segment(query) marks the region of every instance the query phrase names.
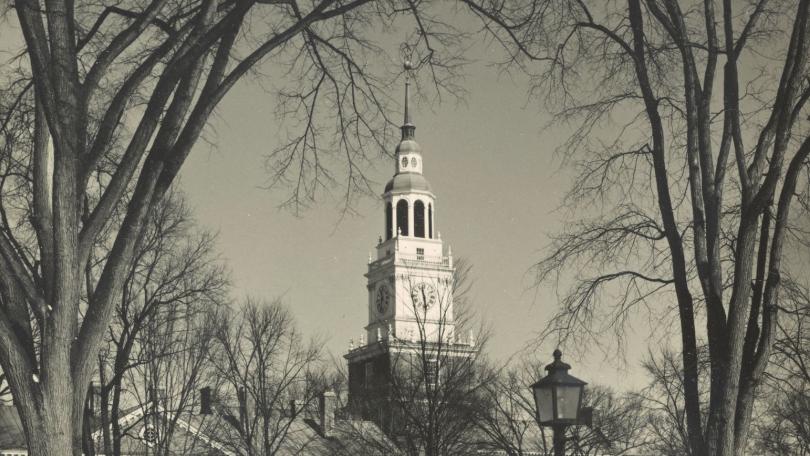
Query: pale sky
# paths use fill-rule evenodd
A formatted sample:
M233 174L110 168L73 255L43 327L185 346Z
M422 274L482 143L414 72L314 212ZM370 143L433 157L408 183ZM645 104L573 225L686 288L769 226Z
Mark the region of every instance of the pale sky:
M527 102L527 80L506 78L482 61L467 67L464 85L469 94L463 104L431 105L423 101L412 109L417 139L423 149L424 173L437 196L436 226L456 257L464 257L472 263L475 282L472 294L475 307L494 332L488 350L494 360L504 360L525 347L543 326L556 304L556 297L550 288L535 289L530 269L549 241L547 235L559 230L561 214L557 210L570 183L553 151L565 138L565 132L543 130L550 117L538 103ZM379 200L365 199L358 206L359 215L340 220L339 201L327 198L298 218L278 208L288 195L283 188L273 191L263 188L268 176L264 168L265 157L280 142L280 125L274 114L275 98L256 80L241 82L223 102L212 125L216 132L217 150L198 144L185 166L180 180L201 224L219 232L219 247L232 272L237 294L271 298L279 296L292 309L303 332L326 338L326 348L339 359L347 350L349 339L357 340L367 322L366 270L368 256L383 233L383 206ZM627 373L595 355L585 360L573 360L573 373L589 382L625 386ZM380 195L386 182L393 174L394 158L381 160L374 178ZM640 387L637 352L631 352L629 366ZM551 361L552 346L546 346L542 358ZM484 46L477 51L486 59L488 51ZM387 148L392 154L397 142L393 140ZM391 90L403 92L402 82Z
M551 116L540 102L527 99L528 79L519 75L504 76L488 64L501 57L498 48L478 42L471 47L463 84L468 93L463 103L418 103L412 108L417 140L423 149L424 173L437 196L436 223L446 245L452 245L454 257L465 257L473 266L472 304L494 333L487 350L493 360L503 361L527 347L557 307L558 298L550 287L533 288L532 265L542 257L549 235L559 231L565 214L558 209L573 178L554 151L568 136L562 128L545 128ZM241 81L222 102L207 131L217 147L200 142L186 161L179 180L201 226L219 232L218 248L232 275L236 297L253 296L271 300L278 297L292 310L303 333L324 339L327 351L341 360L351 338L357 341L367 322L366 270L368 256L383 233L383 208L379 199L365 198L355 208L359 215L341 218L339 198L325 198L298 218L278 207L288 196L287 189L265 190L268 174L264 166L268 153L278 146L284 129L274 112L277 100L272 94L272 82L257 76ZM645 379L638 364L647 351L660 344L648 335L661 333L657 322L639 321L630 335L625 366L607 359L593 346L585 359L569 358L575 375L587 381L622 388L643 386ZM0 27L1 56L10 60L22 44L16 20L10 16ZM393 158L379 160L373 175L379 194L393 173ZM390 55L397 55L399 41L407 35L407 30L387 30L381 36ZM537 347L540 359L551 361L552 346ZM400 98L404 88L401 80L390 90ZM393 137L387 151L393 153L397 140ZM396 66L397 61L371 63ZM453 23L465 20L454 14ZM392 118L401 119L401 113L391 113Z
M502 57L497 47L478 42L471 50L463 84L468 94L462 103L412 103L412 115L424 160L424 173L437 197L436 227L456 258L465 257L473 266L472 305L494 334L486 349L491 358L500 363L527 347L557 307L557 297L549 287L533 288L532 265L540 259L551 234L559 230L563 214L558 209L571 182L554 151L567 137L560 129L544 129L551 117L541 104L527 100L528 79L519 75L504 76L489 64ZM272 84L258 76L240 81L220 105L206 132L216 147L200 141L185 164L178 180L201 226L219 233L218 249L232 274L235 297L281 298L293 312L303 333L325 339L325 349L340 361L352 338L356 344L367 321L366 263L384 229L383 207L379 199L362 199L356 207L358 215L341 218L339 198L326 198L298 217L277 207L288 197L287 189L266 190L265 158L283 139L282 126L274 113L277 100L272 94ZM587 359L565 358L574 365L572 373L586 381L622 388L643 386L645 380L637 363L647 351L646 328L641 327L641 335L629 337L642 343L630 345L626 365L617 367L614 360L606 360L596 350ZM20 35L16 20L7 20L0 29L4 57L10 58L19 45ZM373 176L380 194L393 173L394 163L392 158L380 160ZM395 56L408 30L393 30L384 34L389 54ZM537 347L540 359L550 362L554 346ZM390 89L402 97L403 80ZM393 155L398 137L387 146ZM379 65L399 65L395 62L373 62ZM391 117L401 119L399 111Z

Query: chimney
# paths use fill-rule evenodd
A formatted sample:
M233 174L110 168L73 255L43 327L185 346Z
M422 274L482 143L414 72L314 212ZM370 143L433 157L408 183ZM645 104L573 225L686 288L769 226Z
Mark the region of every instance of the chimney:
M206 386L200 389L200 415L211 415L212 413L211 388Z
M86 400L86 411L90 413L92 416L96 416L96 406L98 401L96 397L96 391L94 382L91 381L89 385Z
M326 391L319 397L319 417L321 432L324 437L331 437L335 422L335 412L337 399L335 393L331 391Z
M85 407L85 414L92 418L100 417L101 405L101 386L92 381L88 385Z
M240 423L246 423L248 418L247 411L247 395L244 387L239 387L237 390L237 400L238 400Z

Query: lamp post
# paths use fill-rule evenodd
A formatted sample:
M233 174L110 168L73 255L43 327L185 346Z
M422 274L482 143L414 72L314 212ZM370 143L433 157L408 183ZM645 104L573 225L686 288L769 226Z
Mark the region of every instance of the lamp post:
M553 427L553 435L554 456L564 456L565 442L564 432L566 427L580 423L580 413L584 387L587 383L567 373L571 366L561 361L562 352L558 349L553 352L554 361L545 367L548 374L531 386L535 402L538 421L540 425Z

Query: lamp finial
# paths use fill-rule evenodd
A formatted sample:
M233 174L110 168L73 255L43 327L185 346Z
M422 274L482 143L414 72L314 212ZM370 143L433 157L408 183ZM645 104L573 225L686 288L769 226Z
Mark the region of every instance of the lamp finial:
M415 127L411 120L409 108L409 96L410 76L411 72L414 68L411 58L412 50L409 45L404 45L402 49L403 55L403 66L405 74L405 89L404 112L404 122L401 128L402 135L401 140L414 139L415 135Z

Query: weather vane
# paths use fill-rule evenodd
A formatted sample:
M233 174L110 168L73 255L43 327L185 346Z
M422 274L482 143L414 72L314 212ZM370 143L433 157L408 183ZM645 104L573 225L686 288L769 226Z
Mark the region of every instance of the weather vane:
M403 62L403 66L405 74L404 122L401 128L403 140L410 139L414 139L414 130L415 128L410 119L409 106L409 91L411 71L413 70L412 56L413 52L413 48L408 43L403 43L400 47L400 51Z
M406 72L406 76L409 76L409 72L414 68L412 60L413 49L408 43L404 43L400 46L400 50L403 61L403 67Z

